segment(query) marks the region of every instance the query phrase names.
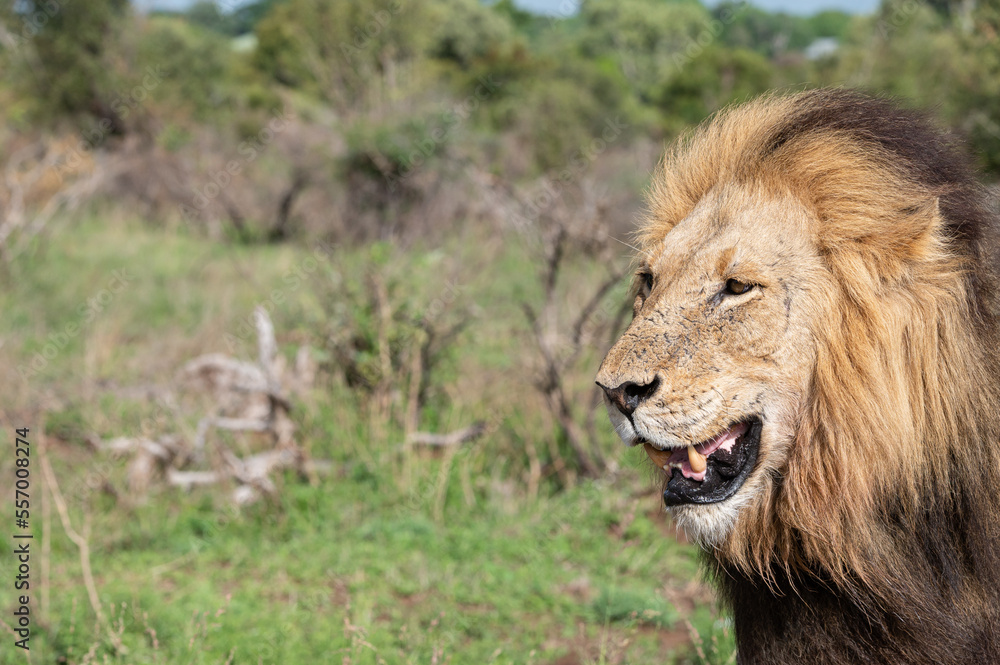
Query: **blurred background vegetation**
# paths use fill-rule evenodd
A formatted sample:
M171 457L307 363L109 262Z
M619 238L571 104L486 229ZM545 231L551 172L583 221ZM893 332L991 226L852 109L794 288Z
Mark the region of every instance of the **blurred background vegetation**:
M625 322L631 233L650 172L667 141L726 105L768 92L841 84L899 97L963 139L989 185L1000 175L1000 6L999 0L884 0L870 12L774 13L740 1L705 5L695 0L567 0L537 14L510 0L275 0L191 3L176 11L150 10L122 0L6 0L0 7L0 423L12 451L15 427L31 427L34 557L30 659L1 628L0 662L83 663L734 663L731 629L697 572L697 554L665 517L642 454L621 449L591 381L604 351ZM8 629L16 600L5 591L0 602ZM14 456L2 454L0 476L13 479ZM0 577L13 579L12 558L2 557Z

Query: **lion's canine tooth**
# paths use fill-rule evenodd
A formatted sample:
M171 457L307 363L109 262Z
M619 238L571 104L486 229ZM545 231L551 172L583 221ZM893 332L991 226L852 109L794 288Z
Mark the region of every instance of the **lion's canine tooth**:
M689 463L693 472L698 473L704 472L707 466L706 457L695 450L694 445L688 445L687 450Z
M652 462L659 468L664 469L668 462L670 455L669 453L656 449L648 442L644 444L644 448Z

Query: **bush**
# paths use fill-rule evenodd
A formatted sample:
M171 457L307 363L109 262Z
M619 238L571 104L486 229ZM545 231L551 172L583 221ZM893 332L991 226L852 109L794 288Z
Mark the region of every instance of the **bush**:
M429 53L432 57L454 63L463 68L468 68L476 61L505 50L513 38L513 28L509 20L502 13L493 11L476 0L439 0L435 8L438 14L437 23L429 49Z
M222 109L231 109L235 101L231 88L233 65L233 55L226 42L202 28L190 25L178 18L161 16L150 18L135 38L136 72L140 76L147 71L158 71L161 81L150 95L156 105L169 108L171 113L185 112L203 120Z
M257 25L258 46L254 54L254 64L274 80L284 85L302 89L333 104L340 110L363 109L383 83L399 82L396 71L416 61L430 48L438 16L432 3L391 1L375 4L362 0L339 0L335 2L316 2L312 0L289 0L275 6Z
M663 86L657 96L657 105L663 114L665 126L672 131L679 131L685 127L699 122L715 111L733 102L747 99L770 89L773 84L773 69L764 57L751 51L714 46L710 46L687 64Z
M4 3L6 7L0 9L0 20L13 27L14 47L10 74L25 98L34 102L32 113L37 119L52 122L68 117L78 120L87 116L111 122L115 134L124 132L124 125L111 105L112 97L121 86L121 68L115 58L123 25L131 12L128 0L96 0L89 2L39 3L24 2Z

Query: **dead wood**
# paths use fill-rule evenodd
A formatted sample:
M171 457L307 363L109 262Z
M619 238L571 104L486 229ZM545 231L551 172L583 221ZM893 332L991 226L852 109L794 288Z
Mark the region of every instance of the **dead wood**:
M456 447L481 437L487 429L485 422L476 422L468 427L445 434L425 432L413 432L407 439L407 444L433 447Z
M294 439L295 425L289 414L292 408L282 381L284 364L278 350L273 324L264 308L258 307L253 311L258 340L258 355L256 364L237 360L221 354L206 354L187 363L180 373L180 379L213 395L216 403L215 413L201 418L192 439L187 442L176 436L165 435L155 439L122 437L96 444L99 449L115 455L129 455L128 480L131 491L138 495L145 494L156 479L163 478L167 484L186 490L226 482L236 483L232 499L239 505L245 505L263 497L275 498L278 490L271 477L274 472L293 467L303 476L329 470L327 463L308 461L304 452ZM239 457L218 442L211 447L221 464L214 469L194 468L208 461L209 435L212 430L258 432L270 435L272 442L270 450L243 458ZM300 349L296 361L296 373L290 380L297 391L311 386L315 371L307 350Z

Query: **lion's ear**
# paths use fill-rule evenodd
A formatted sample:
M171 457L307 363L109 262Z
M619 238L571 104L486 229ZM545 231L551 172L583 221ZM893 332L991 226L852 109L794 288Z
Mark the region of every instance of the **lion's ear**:
M940 197L929 197L899 212L898 223L892 225L898 244L898 249L902 254L899 258L903 260L920 260L926 258L925 254L937 244L944 226L940 208Z
M837 262L856 278L859 270L881 284L893 284L922 272L922 268L937 267L948 254L944 219L941 212L939 196L928 196L920 201L897 201L897 205L886 208L891 212L870 216L852 215L847 224L838 224L838 228L826 236L826 250L837 270Z

